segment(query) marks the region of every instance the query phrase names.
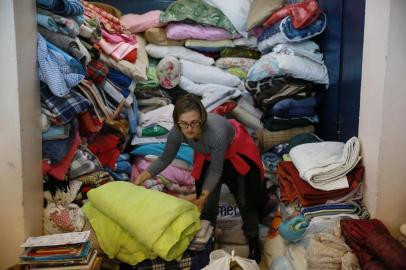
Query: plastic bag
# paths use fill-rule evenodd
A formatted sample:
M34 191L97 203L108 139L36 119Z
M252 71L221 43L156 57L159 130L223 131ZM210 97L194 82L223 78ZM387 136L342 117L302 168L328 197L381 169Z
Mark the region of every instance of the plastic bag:
M236 262L243 270L260 270L260 269L257 263L253 260L246 259L235 255L233 250L231 255L225 251L223 250L216 250L210 253L210 263L202 270L226 270L230 269L230 266L232 262Z

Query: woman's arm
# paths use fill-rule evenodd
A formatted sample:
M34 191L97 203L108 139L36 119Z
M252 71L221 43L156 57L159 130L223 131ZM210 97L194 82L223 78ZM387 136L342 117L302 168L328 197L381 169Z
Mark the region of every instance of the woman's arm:
M139 175L135 181L135 184L141 185L148 179L154 177L166 168L174 159L180 147L181 142L181 138L180 131L176 130L176 127L173 127L168 135L166 144L163 152L161 156L150 164L150 166L143 172Z

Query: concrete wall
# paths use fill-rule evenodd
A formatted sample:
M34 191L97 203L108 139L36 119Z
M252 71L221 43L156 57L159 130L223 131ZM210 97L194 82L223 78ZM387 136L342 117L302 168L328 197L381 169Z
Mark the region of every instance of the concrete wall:
M40 109L38 85L36 73L36 25L34 16L35 10L35 1L22 0L1 0L0 5L0 35L1 39L0 62L0 117L1 121L0 138L0 210L0 269L5 269L18 261L18 256L21 250L19 246L28 235L40 235L42 231L42 188L41 165L41 150Z
M387 1L367 0L366 5L363 64L361 94L360 117L359 136L362 142L364 163L366 167L366 183L365 202L372 215L382 220L394 234L399 234L399 225L406 223L406 141L406 125L405 121L406 111L406 86L405 82L406 60L406 29L402 26L406 25L406 18L404 14L406 7L406 1L398 0Z

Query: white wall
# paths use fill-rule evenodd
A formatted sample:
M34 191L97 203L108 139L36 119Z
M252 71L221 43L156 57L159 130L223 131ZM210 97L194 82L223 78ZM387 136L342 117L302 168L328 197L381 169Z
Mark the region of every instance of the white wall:
M367 0L366 7L362 77L359 134L362 144L364 161L366 168L366 182L365 203L373 216L382 220L395 235L399 235L399 225L406 223L406 89L406 28L406 18L403 14L406 10L406 1L400 0L383 1L377 0Z
M0 94L0 118L1 122L0 137L0 224L0 269L5 269L18 261L18 256L21 250L19 246L28 235L40 235L42 231L42 188L41 165L41 135L39 119L40 112L39 93L36 78L36 66L35 62L36 54L36 24L34 16L35 10L35 1L22 0L0 0L0 35L1 39L0 60L0 79L1 83Z

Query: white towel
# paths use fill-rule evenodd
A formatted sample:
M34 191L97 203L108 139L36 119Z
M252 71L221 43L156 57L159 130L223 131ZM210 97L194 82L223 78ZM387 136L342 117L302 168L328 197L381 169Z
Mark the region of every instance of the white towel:
M306 180L314 188L327 191L350 187L346 175L346 174L352 170L360 160L360 144L358 138L353 137L345 143L339 142L329 142L309 143L296 146L290 150L289 154L302 179Z
M214 228L208 220L201 220L201 227L200 231L196 234L189 247L190 250L203 250L209 240L213 235Z
M173 121L172 114L174 109L174 105L172 104L168 104L170 105L163 106L148 112L140 114L139 123L142 127L147 127L158 124L159 125L169 130L173 127Z

